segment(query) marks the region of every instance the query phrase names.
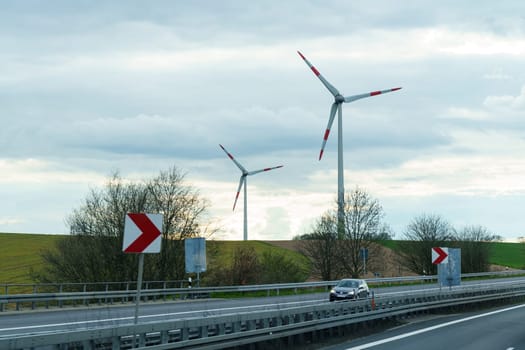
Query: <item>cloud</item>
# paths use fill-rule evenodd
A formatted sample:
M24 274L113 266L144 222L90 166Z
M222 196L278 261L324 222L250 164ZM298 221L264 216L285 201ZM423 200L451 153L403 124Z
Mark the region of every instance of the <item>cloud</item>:
M516 96L509 95L495 96L488 96L483 103L485 107L495 110L514 111L522 111L525 107L525 85L521 89L520 94Z

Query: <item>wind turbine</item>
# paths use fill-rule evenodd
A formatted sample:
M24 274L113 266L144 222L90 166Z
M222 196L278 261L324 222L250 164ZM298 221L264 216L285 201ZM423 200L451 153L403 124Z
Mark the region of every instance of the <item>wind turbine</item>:
M343 154L342 117L342 103L349 103L363 98L370 97L394 91L400 90L402 87L398 87L385 90L381 90L345 97L332 85L323 77L320 73L307 59L300 51L297 51L300 56L334 97L334 101L331 108L328 124L325 131L319 156L319 161L323 157L324 150L335 116L336 112L338 112L338 232L343 228L344 218L344 183L343 160Z
M222 149L241 171L242 173L240 179L239 184L234 203L233 207L233 211L234 210L242 187L244 186L244 226L243 237L246 242L247 239L247 180L247 176L253 175L262 172L268 171L279 168L283 168L283 165L252 171L248 171L227 151L221 144L220 146Z

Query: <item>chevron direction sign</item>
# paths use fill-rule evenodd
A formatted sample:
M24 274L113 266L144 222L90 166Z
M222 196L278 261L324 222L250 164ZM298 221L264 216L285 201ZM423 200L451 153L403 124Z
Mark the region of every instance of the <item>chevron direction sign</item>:
M159 253L161 249L163 216L160 214L128 213L125 219L123 250L126 253Z
M435 265L442 264L447 264L449 255L448 252L448 248L438 247L433 247L432 250L432 264L437 264Z

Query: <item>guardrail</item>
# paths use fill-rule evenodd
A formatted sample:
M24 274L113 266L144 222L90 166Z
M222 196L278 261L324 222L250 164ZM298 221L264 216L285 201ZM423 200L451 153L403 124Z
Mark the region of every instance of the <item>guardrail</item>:
M25 294L74 292L114 291L115 290L135 290L137 285L137 281L125 281L121 282L103 282L81 283L50 283L28 284L4 283L0 283L0 295L17 294ZM143 282L142 289L156 289L179 288L187 287L189 284L189 280L175 280L173 281L147 281ZM24 291L29 291L29 293L24 293Z
M325 302L310 306L290 307L279 306L272 310L246 312L224 315L168 320L160 322L51 333L45 333L29 336L19 336L9 339L0 339L0 348L5 349L31 348L36 349L52 346L57 348L104 349L128 349L135 347L142 349L218 349L278 339L286 339L296 335L313 338L320 335L323 330L381 319L393 318L410 313L423 312L433 309L498 300L525 300L525 281L485 284L449 289L448 288L404 293L400 295L395 295L355 301L335 302Z
M14 310L18 311L26 308L35 309L39 307L48 308L54 306L61 308L67 306L122 303L135 302L136 290L129 287L134 284L136 288L136 282L114 282L114 284L126 285L126 290L110 290L111 282L96 284L100 285L106 285L106 291L87 291L88 284L66 284L60 285L59 292L42 292L27 294L0 294L0 312L8 310L10 305L14 305ZM183 288L168 288L166 287L177 283L181 285L186 281L151 281L143 283L146 288L141 291L141 301L156 300L162 299L164 301L169 300L205 297L219 293L237 293L266 292L267 297L273 293L278 296L283 290L290 290L295 294L304 289L322 289L326 291L339 281L331 281L253 285L217 287ZM437 281L437 276L413 276L366 279L370 285L428 282ZM468 278L498 276L508 276L525 273L524 270L512 271L466 274L462 274L462 278ZM64 292L62 286L83 286L83 292ZM150 289L155 285L160 285L164 288ZM34 291L42 290L42 288L35 287Z
M103 282L81 283L50 283L28 284L6 283L0 283L0 295L19 294L55 293L70 292L87 292L104 291L127 290L135 290L137 281L123 281L121 282ZM419 275L417 276L390 277L366 279L368 283L398 283L437 280L437 275ZM171 281L147 281L143 282L142 289L155 289L184 288L190 285L189 280L175 280ZM525 274L525 270L512 270L510 271L490 272L463 274L463 278L483 277ZM21 290L30 291L30 293L20 293ZM194 280L194 285L198 285L198 281ZM325 283L334 283L337 281L329 281Z

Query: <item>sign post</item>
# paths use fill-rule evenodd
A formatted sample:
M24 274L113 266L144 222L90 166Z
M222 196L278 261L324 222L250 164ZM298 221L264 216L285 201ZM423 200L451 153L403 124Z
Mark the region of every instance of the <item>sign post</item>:
M163 216L159 214L128 213L125 219L123 249L124 253L139 253L139 259L137 285L137 290L135 304L135 312L134 323L138 324L138 318L143 274L144 258L144 253L159 253L161 249Z
M144 255L144 253L140 253L139 256L138 271L136 296L135 305L134 324L138 323L139 306L141 295L141 290L143 277Z
M364 275L366 275L367 271L366 267L366 263L368 259L368 248L360 248L360 257L362 258L363 262Z

